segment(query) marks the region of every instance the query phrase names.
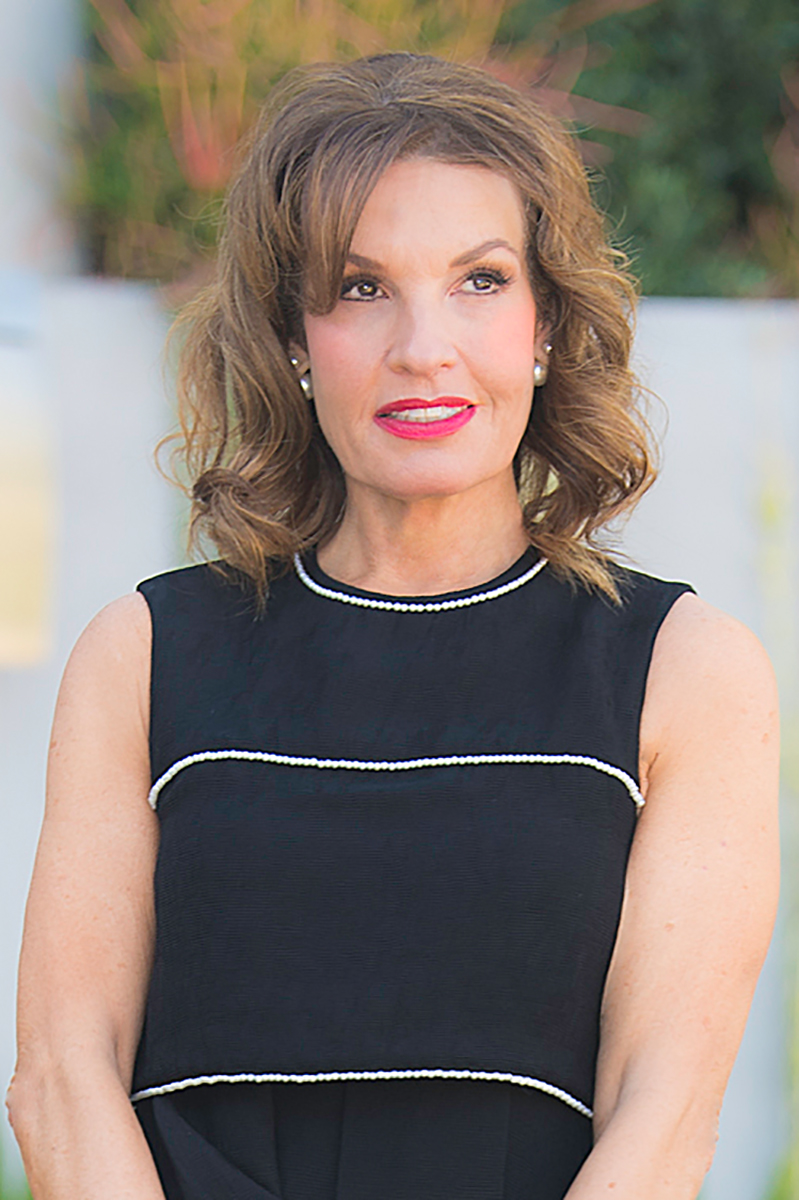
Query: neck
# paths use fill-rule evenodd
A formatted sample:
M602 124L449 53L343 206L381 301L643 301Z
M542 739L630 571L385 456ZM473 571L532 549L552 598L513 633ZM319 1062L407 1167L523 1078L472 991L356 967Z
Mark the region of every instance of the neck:
M506 570L529 545L512 475L457 495L408 500L387 496L348 481L346 512L336 533L317 553L321 569L341 583L389 595L434 595L481 585Z

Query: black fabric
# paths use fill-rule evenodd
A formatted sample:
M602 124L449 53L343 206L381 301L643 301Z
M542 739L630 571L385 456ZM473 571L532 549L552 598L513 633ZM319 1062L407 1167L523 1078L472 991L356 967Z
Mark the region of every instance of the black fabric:
M156 870L156 950L133 1093L200 1076L430 1069L501 1072L562 1090L579 1105L592 1105L602 988L616 933L636 812L628 784L637 781L640 713L654 637L671 604L689 587L622 570L622 606L558 580L549 566L517 589L482 602L442 611L398 612L354 605L314 593L293 572L275 581L262 616L242 591L204 565L162 575L139 585L154 618L151 751L154 781L187 755L232 750L381 764L423 758L513 754L587 757L598 762L487 763L370 771L223 758L184 766L159 792L161 839ZM322 1083L212 1084L136 1101L170 1200L208 1195L308 1200L479 1194L557 1200L590 1147L590 1121L563 1101L519 1083L473 1079L413 1079ZM290 1149L259 1142L266 1157L239 1167L223 1099L238 1087L236 1104L251 1105L238 1129L269 1114L286 1147L303 1144L307 1180ZM484 587L419 602L465 598L518 580L536 561L533 551ZM518 1134L538 1162L548 1145L554 1173L535 1190ZM416 1166L392 1174L376 1190L374 1156L384 1163L404 1148ZM304 565L318 585L352 596L375 597L327 578L311 555ZM490 1175L473 1190L434 1150L448 1144L472 1180ZM204 1193L199 1178L221 1180Z
M136 1109L159 1168L167 1200L412 1200L561 1200L592 1146L591 1121L547 1095L508 1083L417 1080L305 1084L216 1084L140 1101Z

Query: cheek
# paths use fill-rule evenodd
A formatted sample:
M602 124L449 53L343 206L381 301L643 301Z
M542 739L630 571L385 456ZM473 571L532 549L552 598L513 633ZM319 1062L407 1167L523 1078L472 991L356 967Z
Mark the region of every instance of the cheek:
M484 324L478 334L471 339L473 357L478 358L484 371L490 372L491 379L504 390L514 391L520 387L526 391L533 377L536 312L533 306L525 305L498 311L491 321Z
M335 390L341 379L347 376L358 362L357 348L351 336L347 336L347 331L329 321L315 321L306 318L306 333L309 355L318 386L321 391L323 380Z
M345 469L350 465L353 440L358 441L363 426L371 418L370 405L375 392L374 373L375 354L371 350L367 331L356 331L337 322L332 314L324 318L306 317L306 340L312 371L315 410L322 432Z
M318 419L325 435L338 454L341 450L340 442L358 411L360 394L363 390L364 354L350 334L328 316L325 320L306 317L306 337L314 390L314 403Z
M339 320L335 312L321 318L306 316L305 327L309 356L318 379L326 381L324 391L337 391L344 386L349 392L357 379L368 377L382 356L381 339L384 335L377 322L354 318L359 314L344 313Z

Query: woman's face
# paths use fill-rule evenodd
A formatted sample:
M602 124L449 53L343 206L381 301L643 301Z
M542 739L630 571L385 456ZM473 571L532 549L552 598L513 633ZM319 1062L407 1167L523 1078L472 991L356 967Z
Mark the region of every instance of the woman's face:
M536 307L525 265L525 223L521 199L514 185L503 176L480 166L456 165L424 158L399 161L388 168L371 191L355 231L340 298L330 314L304 317L315 404L320 425L347 478L348 488L364 488L403 500L455 495L508 474L530 415L536 348L542 358L546 331L537 327Z

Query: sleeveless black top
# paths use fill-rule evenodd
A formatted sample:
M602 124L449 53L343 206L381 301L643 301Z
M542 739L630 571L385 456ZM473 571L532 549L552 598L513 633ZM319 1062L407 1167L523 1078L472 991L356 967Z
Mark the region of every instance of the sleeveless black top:
M264 614L208 565L169 572L139 584L153 620L151 747L153 785L150 799L160 818L161 838L154 880L157 924L155 956L133 1083L134 1102L212 1083L316 1083L407 1079L493 1081L542 1093L584 1118L591 1117L601 997L619 920L628 853L642 799L638 786L639 721L654 637L671 604L690 587L620 568L622 605L559 580L533 549L488 585L439 597L391 598L348 587L325 576L312 553L273 583Z

